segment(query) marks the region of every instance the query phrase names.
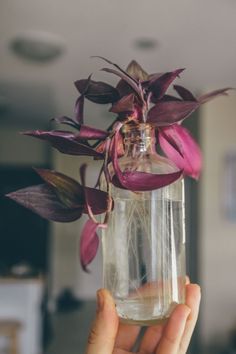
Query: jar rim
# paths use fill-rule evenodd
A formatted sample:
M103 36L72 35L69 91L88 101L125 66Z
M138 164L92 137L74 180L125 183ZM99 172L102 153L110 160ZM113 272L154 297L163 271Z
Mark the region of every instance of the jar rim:
M139 132L144 131L147 133L151 133L153 131L154 127L149 123L135 123L131 122L133 123L128 123L123 125L122 130L123 133L135 132L135 131Z

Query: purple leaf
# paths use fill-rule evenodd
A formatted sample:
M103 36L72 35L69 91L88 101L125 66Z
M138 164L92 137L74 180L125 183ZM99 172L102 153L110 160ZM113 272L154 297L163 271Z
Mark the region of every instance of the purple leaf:
M155 81L156 80L165 74L163 73L152 73L154 74L149 74L147 80L146 78L143 82L142 80L142 86L146 91L149 88L150 84L151 81Z
M98 249L99 243L99 239L96 231L99 226L100 225L96 223L92 220L88 220L85 224L83 228L80 240L80 259L82 268L87 272L88 272L87 267L88 263L89 265L96 255Z
M196 179L199 177L202 165L202 161L200 148L191 136L189 132L183 127L177 124L167 127L163 127L159 128L159 142L162 149L169 159L173 161L178 168L183 169L185 174L190 176Z
M107 193L97 189L91 188L85 186L84 175L82 175L82 186L76 181L70 177L58 172L45 169L35 169L40 176L54 191L63 204L70 208L81 208L84 214L88 212L87 204L95 215L103 213L107 211L109 202L109 197ZM81 169L82 167L86 165L82 165Z
M68 132L56 130L52 131L43 131L37 130L33 131L27 131L22 134L30 136L50 142L53 147L57 149L62 153L73 155L79 155L90 156L98 158L98 159L103 158L103 155L87 145L80 143L81 138L80 138L79 134L73 134L72 132Z
M152 96L151 100L155 103L162 98L165 93L170 85L176 78L184 69L178 69L172 72L168 72L159 77L151 79L149 83L149 87L148 89L151 93L152 91Z
M81 124L79 133L78 135L80 139L90 140L102 140L106 139L109 135L110 134L106 131L105 131L95 128L86 125L82 125Z
M128 74L129 77L132 78L138 85L138 81L142 81L147 80L149 76L148 75L136 61L132 60L127 67L125 72L122 70L123 73ZM133 89L131 87L125 80L122 79L118 82L117 87L116 87L121 97L126 96L132 93L133 91Z
M207 102L219 96L225 95L229 94L226 92L230 90L233 88L228 88L230 87L226 88L225 88L213 91L203 95L198 98L198 101L202 104Z
M135 110L134 101L134 94L132 93L128 95L123 97L118 101L113 104L110 110L110 112L116 113L120 114L118 113L128 112L126 113L132 112Z
M178 85L175 85L173 86L176 91L179 95L184 101L197 101L197 100L191 92L182 86Z
M75 108L75 121L80 124L83 124L84 120L84 95L81 95L81 97L80 95L76 101Z
M82 208L70 208L65 205L61 201L55 193L52 188L45 184L34 186L28 187L5 195L9 198L13 200L44 218L52 221L63 222L69 222L74 221L80 218L82 213Z
M192 113L200 106L199 102L187 101L175 101L163 102L161 101L151 108L148 114L147 122L152 124L156 126L165 126L173 124L177 122L181 121L186 118Z
M174 182L180 178L183 172L184 171L179 171L174 173L164 174L154 174L142 172L127 172L113 176L112 181L113 185L119 188L126 189L133 191L149 191L164 187Z
M109 60L104 57L100 56L93 56L93 58L99 58L103 60L109 64L113 66L117 69L123 74L127 77L128 77L133 81L137 83L139 82L136 79L130 75L129 74L128 72L124 70L118 65Z
M71 132L59 131L55 131L59 133L61 137L61 135L65 136L69 136L70 139L73 138L78 141L87 140L102 140L107 138L109 134L109 132L96 128L82 124L77 123L72 119L68 117L64 116L54 119L54 120L62 124L66 124L75 128L80 131L78 132L80 133L75 134Z
M96 215L104 213L108 210L109 206L109 198L108 193L105 192L94 188L86 187L85 188L85 196L87 204L89 205L94 215ZM84 212L88 213L88 208L84 209Z
M134 91L138 96L140 99L142 103L143 101L143 95L142 90L136 82L129 77L126 73L120 72L116 70L108 68L104 68L100 70L110 73L114 73L113 74L118 76L126 82Z
M113 103L119 99L119 94L117 90L117 89L106 83L102 82L98 82L91 80L90 79L89 85L87 85L87 79L83 80L79 80L75 82L75 85L79 92L82 94L89 100L96 103L101 104ZM88 86L87 89L86 90L86 86Z
M162 102L177 101L183 101L179 98L171 95L165 94L161 99Z
M81 183L84 189L85 204L84 211L86 213L87 213L93 218L92 214L96 215L99 214L105 213L109 208L109 203L110 201L108 193L105 192L94 188L86 187L85 180L87 164L83 164L82 166L81 164L80 171Z
M52 170L44 169L34 169L44 181L52 188L64 205L70 208L83 208L84 204L84 192L82 186L78 182L71 178L61 173Z
M120 97L126 96L130 94L134 93L134 91L132 87L125 81L123 79L119 80L119 81L116 87L117 91L118 90Z
M170 184L179 179L182 174L182 171L178 171L173 173L165 174L155 174L136 171L132 171L122 172L120 169L117 156L117 151L116 147L118 134L120 132L116 132L115 137L112 148L112 161L115 173L112 179L112 183L117 187L134 191L148 191L157 189L165 186Z

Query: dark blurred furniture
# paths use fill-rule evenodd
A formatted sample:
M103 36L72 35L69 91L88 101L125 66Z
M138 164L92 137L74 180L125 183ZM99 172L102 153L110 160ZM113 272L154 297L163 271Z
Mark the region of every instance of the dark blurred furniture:
M40 184L43 182L31 167L24 167L2 166L0 169L0 245L0 274L4 275L8 268L17 263L22 262L28 263L31 267L40 271L40 273L46 273L48 266L48 247L49 243L48 232L48 222L37 215L3 196L12 191L32 185Z

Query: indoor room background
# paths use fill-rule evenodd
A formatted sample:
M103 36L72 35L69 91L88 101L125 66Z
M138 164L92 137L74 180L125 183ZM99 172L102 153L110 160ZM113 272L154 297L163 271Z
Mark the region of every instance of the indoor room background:
M136 59L148 72L163 72L181 68L187 68L181 75L182 84L190 88L196 95L222 87L236 87L236 2L231 0L182 0L178 1L104 0L54 0L48 1L13 0L0 2L0 320L6 318L18 322L19 354L83 354L91 321L94 315L96 290L102 287L102 256L100 250L88 273L82 271L79 260L79 238L84 219L65 224L48 222L4 197L5 193L34 184L42 183L33 168L52 168L79 180L79 165L89 161L88 183L91 187L95 181L98 162L89 158L68 156L60 154L46 143L20 134L24 130L59 128L51 119L64 115L71 117L74 113L74 104L78 94L73 82L80 78L86 78L92 73L95 80L104 79L115 85L118 80L100 71L104 64L98 59L90 57L96 55L103 56L125 68L132 59ZM202 173L198 182L186 179L187 268L191 281L199 283L202 289L202 300L199 320L189 353L229 354L236 342L236 284L235 280L236 258L236 93L232 89L228 96L221 97L205 105L185 123L201 146L204 161ZM112 116L106 107L86 102L86 123L101 128L108 126ZM7 345L7 340L0 334L0 354Z

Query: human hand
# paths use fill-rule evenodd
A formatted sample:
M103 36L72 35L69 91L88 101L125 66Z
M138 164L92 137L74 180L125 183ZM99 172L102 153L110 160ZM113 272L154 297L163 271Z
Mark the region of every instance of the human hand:
M195 284L186 284L186 304L177 305L166 324L161 324L148 327L141 341L138 353L141 354L185 354L188 348L191 337L197 320L200 301L200 287ZM102 289L97 292L97 314L89 336L86 354L127 354L132 352L132 348L138 336L140 330L140 326L135 326L120 324L113 299L110 294L106 289Z

